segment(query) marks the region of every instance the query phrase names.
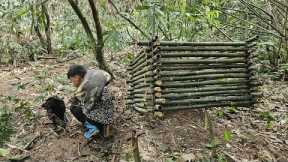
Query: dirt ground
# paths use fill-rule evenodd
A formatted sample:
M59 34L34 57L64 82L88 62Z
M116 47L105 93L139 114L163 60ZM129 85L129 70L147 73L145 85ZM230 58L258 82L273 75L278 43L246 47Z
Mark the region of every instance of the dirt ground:
M90 58L83 57L66 63L58 63L53 60L45 60L15 68L1 67L0 92L0 104L5 105L13 111L13 122L16 132L7 146L11 151L10 158L32 161L46 160L53 161L57 160L72 161L134 161L133 157L130 136L134 129L139 136L139 150L143 161L180 161L204 159L216 154L219 162L224 158L228 161L288 161L288 102L287 98L288 86L286 82L265 81L260 88L263 96L254 108L217 108L209 110L213 127L214 139L212 144L204 117L204 110L193 110L177 112L166 112L163 117L156 116L150 113L142 114L125 108L125 99L127 86L125 79L125 66L118 64L112 60L111 65L116 73L116 79L113 84L113 92L116 97L116 107L113 138L105 140L101 138L87 145L82 136L81 125L68 113L69 123L65 132L58 134L53 131L44 111L38 107L48 96L57 94L64 97L67 103L73 89L67 80L65 75L69 65L75 63L96 66ZM229 138L225 137L225 132L228 133Z

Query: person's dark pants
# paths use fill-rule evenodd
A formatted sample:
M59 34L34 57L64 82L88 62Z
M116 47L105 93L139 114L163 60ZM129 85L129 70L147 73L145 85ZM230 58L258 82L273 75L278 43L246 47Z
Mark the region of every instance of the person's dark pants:
M94 125L100 130L101 134L103 134L104 130L104 125L98 122L94 121L90 119L83 113L82 108L83 107L72 105L70 109L71 112L78 121L80 121L84 126L85 121L86 121Z

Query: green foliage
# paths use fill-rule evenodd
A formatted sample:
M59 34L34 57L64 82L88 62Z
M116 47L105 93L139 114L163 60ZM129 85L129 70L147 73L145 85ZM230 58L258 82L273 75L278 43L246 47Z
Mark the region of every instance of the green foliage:
M216 113L217 118L218 117L223 118L225 114L223 110L218 110Z
M232 133L230 131L226 130L224 130L223 137L223 138L225 142L229 142L232 138Z
M1 148L0 149L0 157L5 157L9 154L9 150Z
M4 143L9 140L11 135L14 133L14 129L12 124L11 121L11 115L7 110L7 106L6 108L5 106L0 108L0 147L3 146ZM0 152L4 153L5 155L5 151L3 152L0 149Z
M32 110L32 106L31 106L30 102L29 102L25 100L19 100L16 104L15 111L18 112L22 113L25 117L27 120L31 120L34 119L35 115Z
M267 124L267 126L266 124L267 128L272 128L273 124L274 119L275 120L271 113L268 111L266 112L261 112L260 114L260 118L268 123Z
M229 106L231 107L227 107L229 108L227 109L229 113L233 114L237 112L237 110L235 106Z

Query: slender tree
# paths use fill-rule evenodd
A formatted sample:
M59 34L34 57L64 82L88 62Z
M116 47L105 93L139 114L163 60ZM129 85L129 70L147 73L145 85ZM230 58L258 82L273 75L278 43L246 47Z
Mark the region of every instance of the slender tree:
M86 18L85 18L76 2L73 0L68 0L69 3L76 14L80 20L85 31L89 39L91 45L95 53L95 55L96 59L99 64L99 68L104 70L108 72L113 76L113 74L106 63L103 52L104 42L103 38L102 27L100 21L99 14L94 1L92 0L88 0L92 12L93 18L95 24L97 40L96 39L93 35L93 33L90 27Z

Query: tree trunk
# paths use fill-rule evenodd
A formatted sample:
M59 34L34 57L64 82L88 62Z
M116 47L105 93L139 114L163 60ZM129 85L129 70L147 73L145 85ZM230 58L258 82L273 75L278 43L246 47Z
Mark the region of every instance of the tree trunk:
M96 29L97 39L98 39L96 44L96 40L94 37L91 29L86 19L80 10L77 4L74 0L68 0L69 3L76 14L80 20L87 35L89 37L90 43L96 54L96 59L99 64L99 68L104 70L106 71L114 78L113 74L106 64L105 60L103 56L103 50L104 44L102 30L99 18L98 12L93 1L94 0L89 0L89 3L92 11L93 17L95 23Z
M46 7L46 4L42 4L41 6L42 10L42 14L43 14L46 20L45 25L45 32L46 38L47 52L48 54L52 54L53 53L52 50L51 36L50 23L50 17L48 11Z
M99 15L98 11L93 0L88 0L89 2L90 7L92 12L93 18L95 25L97 38L97 42L95 47L96 57L95 55L97 62L98 60L100 69L102 69L110 73L113 78L113 75L109 68L108 67L103 56L103 52L104 42L103 38L102 27L100 22Z

